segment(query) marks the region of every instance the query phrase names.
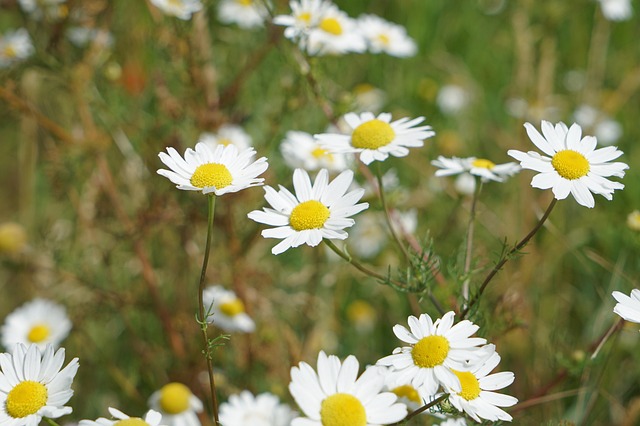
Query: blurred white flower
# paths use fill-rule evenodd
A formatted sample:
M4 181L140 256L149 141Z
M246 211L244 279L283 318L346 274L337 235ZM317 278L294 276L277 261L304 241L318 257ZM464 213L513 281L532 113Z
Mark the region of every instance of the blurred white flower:
M203 6L200 0L150 0L152 4L168 15L176 17L183 20L189 20L193 14L201 10Z
M22 28L15 31L10 31L1 36L0 37L0 68L5 68L13 64L21 61L33 54L34 48L29 34L26 29Z
M292 11L290 15L278 15L273 19L273 23L277 25L287 26L284 32L286 38L296 41L300 41L308 36L309 30L318 26L327 9L332 6L332 2L328 0L293 0L288 3ZM307 48L305 46L300 46L303 50Z
M317 26L310 29L306 41L302 41L304 47L310 55L323 55L327 54L338 55L352 52L361 53L365 51L367 46L364 38L359 29L357 22L336 6L332 5L326 8Z
M112 47L114 40L113 35L108 31L101 29L82 27L71 27L66 30L66 35L70 42L77 47L84 47L91 43L95 42L104 47Z
M640 231L640 211L636 210L632 211L627 217L627 226L631 229L636 231Z
M38 20L44 18L54 20L66 17L68 13L68 8L66 4L66 0L17 0L22 10L32 18Z
M388 235L386 231L385 220L382 214L378 212L364 212L358 219L352 229L349 241L349 252L356 254L359 258L370 259L377 255L382 249L388 241Z
M79 422L79 426L114 426L118 424L126 425L147 426L161 426L167 426L162 423L162 416L159 412L152 410L146 412L144 419L137 417L131 417L117 409L110 407L107 409L111 415L115 420L105 418L101 417L95 420L82 420Z
M243 301L239 299L233 291L224 289L222 286L216 285L205 288L203 295L203 300L205 311L211 315L206 319L214 325L227 332L238 332L249 333L255 331L255 323L245 311L245 307Z
M610 118L602 111L589 105L582 104L575 110L573 115L575 122L582 127L593 131L600 144L606 146L612 145L621 137L623 132L622 127L618 122Z
M278 397L268 392L254 396L251 392L245 390L237 395L231 395L228 401L220 405L219 419L221 426L290 426L293 419L297 417L297 413L290 408L287 404L281 403Z
M599 0L602 12L606 19L613 21L621 21L630 19L633 13L631 2L631 0Z
M219 145L227 146L228 145L234 145L240 151L252 147L252 137L240 126L233 124L223 124L215 133L205 132L200 135L199 141L207 145L214 150Z
M463 173L458 176L454 182L454 188L458 194L465 196L470 196L475 193L476 185L476 178L468 173Z
M280 150L287 165L292 168L302 168L308 171L314 171L325 168L332 172L340 172L348 168L348 163L346 155L330 153L326 149L322 148L318 141L310 134L302 131L288 131L285 138L280 146Z
M374 113L379 113L386 101L386 93L382 90L366 83L355 85L352 92L355 100L354 111L359 112L370 111Z
M456 157L448 158L440 155L437 159L432 161L431 164L439 168L434 175L438 177L448 176L466 173L480 177L483 182L493 181L502 182L508 177L512 176L520 171L521 167L516 163L512 162L501 164L496 164L489 160L475 157L461 158Z
M222 23L229 24L235 24L244 29L249 29L262 27L268 14L268 12L261 0L222 0L218 5L218 18Z
M387 21L378 16L369 14L358 17L358 25L368 45L369 51L373 53L384 53L398 57L407 57L414 56L417 51L417 46L414 40L408 36L406 30L403 26L393 23Z
M436 100L436 103L441 111L445 114L450 115L456 114L462 110L468 105L470 96L468 92L461 86L453 84L449 84L441 87L438 92Z

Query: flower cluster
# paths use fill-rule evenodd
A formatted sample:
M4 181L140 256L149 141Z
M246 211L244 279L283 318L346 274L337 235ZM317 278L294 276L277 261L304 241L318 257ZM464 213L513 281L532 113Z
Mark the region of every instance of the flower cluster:
M15 31L11 31L1 36L0 37L0 68L5 68L22 61L27 58L33 53L34 49L30 36L26 29L22 28Z

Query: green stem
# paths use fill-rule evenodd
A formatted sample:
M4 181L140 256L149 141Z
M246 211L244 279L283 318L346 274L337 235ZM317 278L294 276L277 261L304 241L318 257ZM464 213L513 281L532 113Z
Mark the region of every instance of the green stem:
M469 299L469 291L470 277L468 276L471 266L472 252L474 233L477 202L479 198L483 183L482 184L482 179L478 179L479 181L473 196L470 212L469 222L467 230L466 245L465 260L463 276L465 276L462 289L462 294L465 306Z
M394 426L404 424L409 420L414 417L422 413L428 409L440 403L445 400L448 396L448 394L443 394L438 398L408 414L402 421L393 424L390 426Z
M507 261L511 259L516 253L526 246L530 240L541 228L546 221L557 202L558 201L554 198L541 218L534 228L514 247L507 253L502 256L501 258L484 280L475 296L471 300L466 308L461 312L461 320L465 318L471 309L478 301L489 283L493 278L501 269Z
M409 254L405 246L400 239L394 228L386 201L383 184L381 170L379 161L376 168L376 174L378 185L378 191L382 207L384 211L387 224L393 238L405 257L408 263L411 265L411 259Z
M210 387L212 408L214 419L214 425L218 425L218 407L216 390L213 369L212 355L207 331L208 329L208 319L205 311L203 295L204 294L206 274L212 238L213 230L215 206L216 197L213 193L208 196L208 223L206 244L203 262L199 284L199 290L198 295L199 299L198 316L198 320L201 326L204 346L204 353L207 361L207 365Z
M60 426L57 422L50 418L46 417L44 417L45 421L51 426Z

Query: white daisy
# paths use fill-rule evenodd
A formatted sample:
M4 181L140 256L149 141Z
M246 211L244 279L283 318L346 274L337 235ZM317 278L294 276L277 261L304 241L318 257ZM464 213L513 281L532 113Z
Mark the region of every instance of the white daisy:
M116 420L112 420L101 417L94 421L90 420L82 420L79 422L79 426L125 426L129 425L142 426L160 426L162 419L162 415L158 412L153 410L149 410L143 419L138 417L131 417L116 409L109 406L108 411Z
M63 306L48 300L37 298L16 309L6 317L0 332L2 336L2 345L8 349L12 349L16 344L20 343L28 346L34 344L41 350L45 349L46 345L51 344L56 349L68 335L72 325Z
M203 302L206 310L210 315L207 321L228 332L238 332L249 333L255 331L255 323L245 311L245 307L243 301L239 299L233 291L224 289L222 286L217 285L206 288L203 294Z
M297 417L297 413L286 404L281 403L278 397L270 393L264 393L254 396L251 392L244 390L239 394L230 396L228 402L221 404L219 408L219 421L222 426L290 426L293 419Z
M569 128L561 122L553 126L550 122L542 121L542 136L531 123L525 123L525 127L531 141L550 158L533 151L525 152L514 150L508 150L508 155L520 161L523 168L541 172L532 179L531 186L535 188L546 189L551 188L556 199L564 199L571 193L579 204L591 208L596 204L591 193L603 195L606 199L611 200L614 190L624 188L623 184L605 179L610 176L624 177L628 165L622 162L608 163L624 154L615 147L607 147L595 150L597 142L596 137L588 136L582 137L582 128L575 123Z
M268 16L268 12L261 0L222 0L218 6L218 18L222 23L229 24L237 24L240 28L249 29L260 27L264 25L265 18Z
M203 404L190 390L187 386L181 383L172 382L165 385L160 389L151 395L148 402L151 409L159 412L162 416L162 423L168 426L201 426L200 421L196 413L203 411Z
M468 105L470 96L468 92L461 86L453 84L448 84L441 87L438 92L436 99L436 103L441 111L445 114L450 115L458 113Z
M216 133L205 132L200 135L199 142L206 143L213 151L219 145L235 145L239 151L252 147L252 137L240 126L232 124L224 124L218 129Z
M636 210L633 210L627 217L627 226L631 229L635 231L640 231L640 211ZM0 252L2 251L0 246Z
M320 134L314 135L328 151L339 153L360 153L360 160L367 165L374 161L384 161L391 155L397 157L403 157L409 154L409 147L422 147L425 139L435 135L430 126L412 127L424 121L424 117L419 117L414 119L404 118L391 122L391 113L382 113L376 116L368 111L360 114L350 113L345 115L344 119L352 130L351 135L335 134Z
M160 160L172 170L159 169L157 173L169 179L176 184L178 189L194 191L200 191L204 194L210 194L221 195L242 190L249 187L262 185L264 178L256 178L268 168L267 158L263 157L251 162L256 153L253 147L240 151L233 145L219 145L213 150L204 143L197 143L194 150L188 148L183 159L174 148L167 148L167 153L159 153Z
M606 19L613 21L621 21L630 19L633 13L631 2L631 0L599 0L602 12Z
M310 29L318 26L327 9L332 6L332 2L328 0L291 0L289 4L292 11L290 15L279 15L273 18L273 24L287 27L284 32L285 37L295 41L307 36Z
M469 370L461 371L453 370L461 384L461 390L449 389L449 402L459 410L465 412L478 422L482 422L481 418L491 421L511 421L513 417L498 407L510 407L517 403L517 399L511 396L492 392L506 387L513 383L515 377L512 372L489 373L497 367L501 358L495 351L495 345L487 345L480 350L483 354L481 360L471 365Z
M292 168L302 168L308 171L315 171L322 168L325 168L332 172L339 172L347 169L348 165L347 157L342 154L333 154L322 148L318 142L311 134L300 131L288 131L285 138L280 145L280 150L287 165Z
M414 40L408 36L406 30L403 26L393 23L387 21L378 16L369 14L358 17L358 24L361 32L367 42L369 50L373 53L384 53L398 57L407 57L414 56L417 51L417 46Z
M348 356L343 363L334 355L327 356L322 350L318 355L317 374L309 364L301 361L297 367L292 367L289 388L291 394L306 417L292 420L291 426L311 426L334 425L369 426L395 423L403 419L407 413L406 405L396 402L397 396L390 392L382 392L384 385L384 379L375 368L367 368L358 379L359 363L353 355Z
M508 177L512 176L520 171L521 167L516 163L512 162L498 165L487 159L473 157L463 158L454 157L450 158L439 156L437 160L433 160L431 164L439 168L434 175L438 177L455 175L465 173L480 177L483 182L492 181L502 182Z
M464 196L470 196L475 193L476 185L476 179L471 175L467 173L463 173L458 176L454 182L454 188L457 193Z
M631 322L640 323L640 290L636 289L633 289L629 296L615 290L612 294L618 303L616 305L613 311L625 320Z
M200 0L150 0L152 4L161 10L165 14L176 17L183 20L189 20L193 14L201 10L203 6Z
M34 48L30 36L26 29L22 28L15 31L8 32L0 37L0 68L4 68L21 61L22 61L34 53Z
M279 193L269 186L265 186L265 199L272 206L261 211L256 210L249 213L248 217L254 221L276 227L261 231L264 238L278 238L284 240L272 248L272 253L277 255L290 248L306 244L313 247L319 244L323 238L344 240L349 236L344 229L352 226L356 222L350 217L368 208L368 203L357 203L365 192L362 188L347 192L353 180L353 172L349 170L344 171L329 183L328 170L320 169L313 186L306 171L296 168L293 177L293 183L296 193L295 197L289 190L281 186Z
M0 353L0 423L4 426L37 426L44 417L55 419L72 412L72 408L64 406L74 394L71 385L78 369L78 358L72 359L67 366L61 369L64 362L65 352L64 348L60 348L54 354L54 346L48 345L42 353L36 345L26 346L18 343L11 353Z
M394 325L393 330L394 334L402 341L410 344L410 346L396 348L392 354L379 360L378 365L394 366L399 381L412 384L415 388L423 387L427 395L434 395L437 391L439 386L460 390L460 382L451 369L463 370L465 361L477 358L478 346L486 343L485 338L469 337L480 328L466 319L453 326L455 312L450 311L434 323L429 315L423 314L418 318L409 315L408 322L410 330L400 325Z
M334 5L330 5L325 10L317 26L310 29L307 38L302 44L310 55L321 55L328 54L337 55L352 52L361 53L366 50L366 42L359 29L357 22L341 10Z

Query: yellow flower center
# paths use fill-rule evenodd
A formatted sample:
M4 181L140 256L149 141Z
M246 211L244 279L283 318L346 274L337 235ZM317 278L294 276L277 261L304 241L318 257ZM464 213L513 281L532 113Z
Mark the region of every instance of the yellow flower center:
M400 398L404 397L409 400L418 404L423 403L417 391L413 386L409 385L403 385L390 390Z
M38 324L33 326L29 332L27 338L30 342L34 343L38 343L42 342L48 338L50 334L50 330L48 326L44 324Z
M27 240L27 235L24 228L19 224L11 222L0 224L0 254L7 254L18 253L26 246Z
M362 404L359 399L350 394L340 393L336 393L324 399L321 404L320 413L321 422L322 426L366 426L367 423L366 412Z
M386 46L387 45L390 43L390 38L385 34L379 34L377 37L378 41L384 45Z
M218 144L220 145L227 146L233 144L232 140L227 138L222 138L218 140Z
M337 36L342 34L343 30L340 23L337 19L333 18L326 18L321 21L319 26L322 30L333 35Z
M570 180L578 179L588 174L590 167L588 160L580 153L572 150L564 150L558 152L552 157L551 164L561 177Z
M460 381L462 390L457 394L465 399L469 401L476 399L479 395L481 390L480 388L478 379L470 372L461 372L454 370L452 370L454 374L458 377L459 381Z
M193 186L198 188L213 187L220 189L224 188L232 183L233 177L225 165L216 163L207 163L197 167L192 176L190 182Z
M415 365L424 368L432 368L443 363L447 356L449 351L449 343L447 339L441 336L433 335L423 338L414 345L411 352L412 357Z
M15 48L14 48L10 45L8 45L4 47L3 52L6 57L10 58L14 58L17 56L17 52Z
M252 0L237 0L237 2L241 4L243 6L250 6L254 3L253 2Z
M476 168L482 168L490 170L494 168L495 167L495 163L491 162L490 160L484 159L476 159L472 162L472 166Z
M181 383L173 382L161 387L159 403L161 409L166 413L172 415L184 412L190 407L189 401L191 396L191 392L188 387Z
M328 208L318 201L314 200L310 200L299 204L292 210L289 220L291 227L297 231L321 228L330 216L330 212Z
M303 12L298 15L297 18L302 21L306 24L309 25L311 22L312 15L308 12Z
M389 124L379 119L374 119L359 125L353 132L351 139L351 143L353 147L357 148L374 150L387 145L395 139L395 132Z
M314 158L319 159L325 159L329 161L333 161L333 157L332 154L325 150L321 148L315 148L311 153Z
M8 393L6 401L6 410L9 415L14 418L22 418L35 413L47 403L48 395L47 388L43 384L32 381L23 381L19 383Z
M149 424L142 419L140 418L127 418L129 419L120 420L116 422L115 422L113 426L149 426Z
M244 303L238 298L225 302L220 305L220 311L227 316L232 317L245 312Z

